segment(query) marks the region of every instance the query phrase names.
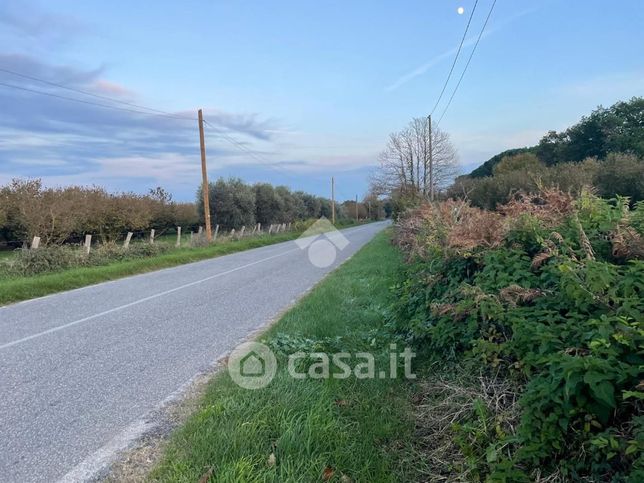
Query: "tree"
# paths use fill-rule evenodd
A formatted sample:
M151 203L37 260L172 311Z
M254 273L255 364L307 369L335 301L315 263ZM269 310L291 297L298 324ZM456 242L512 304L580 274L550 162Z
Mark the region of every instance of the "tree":
M174 224L177 226L181 226L185 231L194 229L195 227L199 225L199 215L197 207L194 203L176 203L174 206Z
M240 178L231 178L227 180L219 178L216 183L209 183L209 196L211 216L214 224L218 224L225 229L238 229L244 226L248 227L255 224L255 192L252 187L247 185ZM204 219L203 203L200 188L197 195L200 218Z
M148 199L150 203L150 209L152 216L151 224L157 229L161 229L173 227L175 224L175 205L172 199L172 195L160 186L153 189L150 189L148 193Z
M384 219L386 215L385 210L385 201L381 200L378 196L370 192L363 200L363 204L366 209L366 215L369 219L373 220L377 220Z
M615 154L610 154L597 171L595 177L594 182L601 196L611 198L617 195L628 196L633 203L644 199L644 158L638 157L633 155Z
M499 163L494 166L493 171L493 175L496 176L514 171L523 170L532 173L537 173L543 170L544 166L536 155L528 152L519 154L504 156Z
M305 218L306 209L303 200L295 195L285 186L276 186L275 191L282 200L283 204L283 209L279 217L276 221L280 223L286 223Z
M275 191L274 187L267 183L259 183L254 185L255 197L255 210L256 222L266 225L276 222L280 219L283 211L284 203L282 199Z
M303 200L306 211L305 218L319 218L321 210L322 202L321 198L305 193L301 191L294 193Z
M447 133L432 124L430 143L428 120L424 118L413 118L406 128L399 132L391 134L385 150L379 156L380 167L371 181L371 190L377 194L389 194L396 193L399 198L422 199L429 199L452 180L457 172L457 155Z

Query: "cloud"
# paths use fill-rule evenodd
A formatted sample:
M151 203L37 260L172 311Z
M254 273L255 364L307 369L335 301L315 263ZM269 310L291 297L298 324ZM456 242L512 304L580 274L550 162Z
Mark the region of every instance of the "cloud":
M14 177L39 177L48 185L83 184L97 183L109 189L141 191L156 185L164 185L181 197L190 199L200 179L199 141L195 110L171 111L168 116L147 112L137 106L146 104L129 87L107 79L105 67L85 69L66 65L56 65L25 54L0 52L0 82L20 89L0 85L0 180L0 184ZM247 174L250 181L259 181L258 174L272 173L268 179L293 186L302 186L331 169L338 175L373 163L375 157L356 155L319 155L320 149L307 147L301 132L258 114L227 112L215 107L206 107L204 111L209 169L212 177ZM300 143L285 148L284 139L298 134ZM51 85L58 84L110 99L100 98ZM20 78L10 72L24 74Z
M424 74L436 65L440 63L447 58L449 58L456 54L459 48L455 47L437 55L423 64L413 69L400 77L390 85L384 88L386 92L391 92L395 90L414 79ZM534 12L538 8L531 8L517 13L499 22L496 27L487 29L481 36L481 40L498 31L515 20L521 17ZM478 34L465 38L463 45L464 48L475 44Z
M0 6L0 24L14 34L24 39L51 44L65 41L87 30L87 26L76 18L72 16L57 15L43 12L23 1L4 0Z
M438 64L447 58L452 56L457 52L458 48L453 48L438 55L407 73L403 75L390 85L384 88L387 93L395 90L417 77L418 77L424 74L434 66ZM473 36L464 41L463 47L465 47L473 44L476 40Z
M105 175L109 159L139 161L132 164L114 163L111 172L119 168L132 173L132 166L148 167L155 178L164 178L163 169L174 177L186 167L181 161L199 154L199 146L196 116L192 111L170 112L168 116L144 112L138 107L86 95L39 82L35 78L102 96L108 95L117 101L139 103L134 93L125 86L105 80L103 68L88 70L48 64L29 56L17 54L0 54L0 68L24 74L29 78L19 77L7 72L0 72L0 82L21 88L15 89L0 85L0 152L0 170L20 176L32 176L47 173L46 167L56 167L61 174L84 172ZM207 130L209 141L221 134L242 138L239 142L252 152L252 143L272 140L271 129L280 129L269 120L261 120L257 114L228 113L217 109L206 109L204 114L210 126ZM237 147L218 142L208 146L209 154L238 160ZM160 164L144 162L147 158L163 160ZM44 96L31 90L49 94ZM59 97L75 99L79 102Z

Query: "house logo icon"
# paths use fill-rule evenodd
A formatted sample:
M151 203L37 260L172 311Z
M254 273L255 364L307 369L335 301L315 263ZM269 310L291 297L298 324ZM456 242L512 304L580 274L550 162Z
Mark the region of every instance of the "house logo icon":
M301 250L308 250L307 254L310 262L315 266L319 268L325 268L331 266L335 260L338 250L343 250L350 242L327 218L323 217L318 220L301 235L295 242Z
M259 389L268 385L275 375L277 367L277 362L275 356L268 346L258 342L247 342L238 346L233 350L228 359L228 371L233 381L241 387L248 389Z

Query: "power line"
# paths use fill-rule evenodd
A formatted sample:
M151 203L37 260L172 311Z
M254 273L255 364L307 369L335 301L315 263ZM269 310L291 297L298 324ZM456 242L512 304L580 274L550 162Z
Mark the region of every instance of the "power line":
M110 109L123 111L147 115L152 115L184 120L196 121L196 119L180 116L173 115L169 113L160 113L148 112L132 109L100 103L74 98L53 93L9 84L0 81L0 86L28 92L74 102L106 108Z
M262 164L291 178L296 179L295 177L286 171L276 167L272 162L254 152L238 141L234 138L221 131L217 131L215 127L206 120L204 120L204 124L211 128L221 137L242 152L250 156Z
M129 103L126 104L155 112L148 112L80 99L61 95L53 93L6 83L0 81L0 86L69 101L110 109L147 115L154 115L173 118L183 120L197 121L197 119L183 116L179 116L160 110ZM244 152L266 166L290 177L295 178L291 174L274 166L271 162L261 157L238 141L221 131L217 131L217 134L233 145L242 152ZM13 72L0 67L0 71L11 73L18 76L52 85L53 86L116 102L124 103L124 101L119 101L106 96L95 95L81 90L68 87L61 84L54 83L33 77ZM204 123L214 130L217 128L204 119Z
M240 151L250 156L261 164L268 168L280 173L291 179L298 182L298 178L284 169L279 168L271 161L253 151L243 144L234 138L221 131L217 131L215 127L206 120L204 120L204 124L215 131L217 135L218 135L228 142ZM340 189L342 195L347 195L344 191Z
M455 56L454 60L440 94L430 114L433 114L440 102L448 84L458 59L464 42L466 37L474 14L479 0L476 0L473 8L470 14L467 24Z
M80 89L71 87L58 83L53 82L33 76L21 73L8 69L0 67L0 72L4 72L16 76L45 84L85 95L117 103L151 111L170 116L190 120L195 120L197 119L181 116L176 116L175 114L165 111L140 105L134 103L113 98L108 96L97 94Z
M62 89L124 105L133 107L137 109L122 107L80 99L26 87L0 82L0 86L78 103L127 112L148 115L154 115L176 119L183 120L197 121L197 119L185 116L178 115L165 111L94 93L47 80L0 67L0 72L31 80ZM260 156L232 137L221 131L216 131L219 136L243 152L269 168L279 172L293 179L297 179L293 175L284 170L277 167L270 161L265 158ZM205 119L203 123L214 130L217 129ZM145 111L138 110L143 108Z
M450 106L453 99L461 83L470 63L478 45L481 39L483 33L491 16L497 0L493 0L493 2L491 6L487 16L472 50L462 73L451 95L449 100L438 121L437 126L439 125L445 114Z

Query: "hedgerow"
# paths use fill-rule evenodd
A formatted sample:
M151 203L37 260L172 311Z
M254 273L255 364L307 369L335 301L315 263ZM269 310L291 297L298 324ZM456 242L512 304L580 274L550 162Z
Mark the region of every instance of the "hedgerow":
M507 482L564 480L605 481L644 481L644 432L642 367L644 360L644 264L642 258L642 203L630 211L627 199L604 200L584 192L577 200L557 190L547 190L537 195L520 194L494 212L480 210L463 201L449 201L411 211L397 223L395 241L409 256L402 282L394 288L398 297L391 321L392 329L414 346L425 359L481 371L483 377L502 378L520 393L518 416L514 424L507 424L501 414L491 414L487 404L474 404L475 409L454 419L451 430L470 479Z

